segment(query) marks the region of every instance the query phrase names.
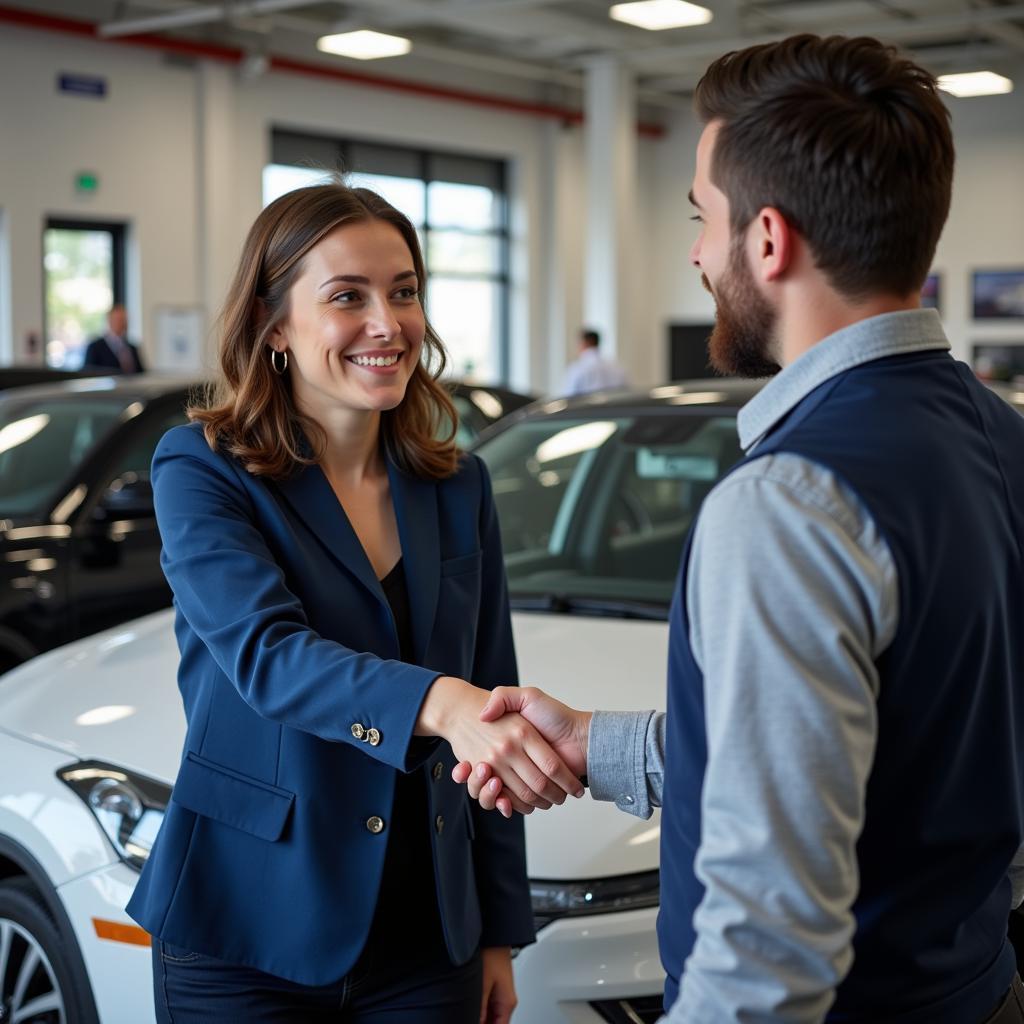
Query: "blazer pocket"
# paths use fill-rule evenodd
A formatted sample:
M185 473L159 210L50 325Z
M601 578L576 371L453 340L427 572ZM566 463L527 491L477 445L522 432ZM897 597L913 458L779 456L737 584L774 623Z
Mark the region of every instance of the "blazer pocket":
M440 561L440 574L442 578L464 574L480 570L482 559L482 550L466 555Z
M280 838L295 799L295 794L248 777L207 760L189 751L181 766L172 793L172 799L183 808L267 841L275 841Z

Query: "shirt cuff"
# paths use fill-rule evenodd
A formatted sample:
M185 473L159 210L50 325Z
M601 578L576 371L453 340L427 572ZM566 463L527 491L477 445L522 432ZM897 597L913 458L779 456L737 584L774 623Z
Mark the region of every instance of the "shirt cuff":
M639 817L648 818L652 813L646 778L646 735L653 711L629 712L594 711L589 729L587 765L590 795L596 800L613 801L619 809Z

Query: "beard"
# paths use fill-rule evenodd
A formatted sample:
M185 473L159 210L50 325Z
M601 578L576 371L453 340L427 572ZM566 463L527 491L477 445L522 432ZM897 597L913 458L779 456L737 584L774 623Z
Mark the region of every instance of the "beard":
M758 290L747 262L741 236L731 245L727 267L719 279L717 290L713 290L706 276L702 274L702 283L716 300L716 315L714 327L709 339L709 361L713 369L720 374L750 378L771 377L782 369L770 353L774 345L778 314Z

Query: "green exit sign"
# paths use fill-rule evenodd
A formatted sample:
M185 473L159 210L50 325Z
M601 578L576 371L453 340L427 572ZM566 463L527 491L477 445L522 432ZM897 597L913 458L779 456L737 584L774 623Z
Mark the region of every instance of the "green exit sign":
M97 191L99 186L99 178L97 174L92 172L79 172L75 178L75 186L77 191L81 193L92 193Z

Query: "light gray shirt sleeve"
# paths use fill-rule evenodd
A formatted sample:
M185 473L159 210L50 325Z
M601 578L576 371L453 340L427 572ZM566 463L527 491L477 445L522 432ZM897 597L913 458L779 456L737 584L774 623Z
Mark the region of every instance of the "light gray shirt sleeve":
M653 711L633 712L594 711L588 741L588 782L591 795L596 800L614 801L620 809L644 819L650 818L654 807L661 807L664 771L665 714Z
M834 989L851 967L854 921L851 910L859 885L855 845L863 824L865 792L876 745L877 658L891 642L897 626L898 586L892 554L856 497L829 472L792 454L776 454L750 462L712 492L701 513L691 555L686 596L694 655L703 672L708 759L702 798L702 833L695 869L707 891L693 918L698 938L683 972L679 997L668 1019L673 1024L717 1024L728 1020L759 1024L819 1024L834 999Z

